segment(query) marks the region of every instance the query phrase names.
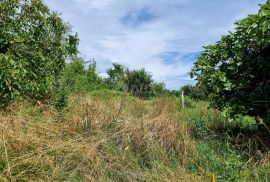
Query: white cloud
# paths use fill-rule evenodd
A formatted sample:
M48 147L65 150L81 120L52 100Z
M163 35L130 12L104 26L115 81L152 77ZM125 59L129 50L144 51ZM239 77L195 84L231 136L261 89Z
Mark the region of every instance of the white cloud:
M249 13L254 12L259 8L256 4L265 2L262 0L220 0L216 1L204 0L126 0L44 0L52 9L62 13L62 17L72 25L74 30L78 32L81 40L80 49L81 54L89 59L96 58L99 72L104 75L106 68L113 62L121 63L131 68L140 68L144 67L153 74L154 78L158 81L165 81L169 88L175 88L186 83L192 83L187 78L178 80L179 75L187 74L193 64L184 62L181 58L177 59L175 63L169 64L165 64L164 59L160 55L166 52L177 52L183 55L190 53L202 51L201 46L214 42L219 39L220 35L225 33L229 30L233 29L234 20L242 18ZM133 12L133 19L138 17L142 23L138 25L126 24L123 22L123 18ZM154 15L154 17L144 22L143 16L139 17L138 12L144 8L149 8Z

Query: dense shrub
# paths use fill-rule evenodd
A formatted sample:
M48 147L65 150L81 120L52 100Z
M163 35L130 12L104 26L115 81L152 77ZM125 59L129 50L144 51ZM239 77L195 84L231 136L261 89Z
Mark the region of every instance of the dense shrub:
M165 84L163 83L152 83L151 86L152 93L151 96L153 97L166 95L166 93Z
M107 80L106 84L112 89L116 90L123 91L125 87L125 79L126 69L123 65L115 63L113 63L113 67L108 69L107 72L107 73L109 77Z
M107 73L109 77L106 79L104 84L110 89L121 91L126 91L132 94L132 95L145 98L150 97L161 96L167 94L166 92L165 85L164 83L160 83L154 82L154 81L151 74L145 71L145 69L135 70L130 70L122 65L121 64L113 63L113 67L108 69Z
M96 90L100 89L107 88L106 84L98 74L96 71L96 63L94 60L86 62L84 59L77 56L73 56L71 61L70 63L66 63L65 67L61 73L60 77L61 78L57 80L57 86L54 91L51 95L52 96L51 103L58 109L63 109L67 106L68 102L68 97L73 94L83 94ZM85 65L85 62L89 64L87 68Z
M17 96L21 95L37 99L44 99L49 98L59 74L64 67L66 58L73 54L77 54L77 48L78 40L76 35L71 35L69 32L69 28L56 13L50 11L48 7L40 0L4 0L0 2L0 47L0 102L2 107Z
M152 75L145 71L145 69L140 69L142 70L127 70L126 75L125 83L127 88L127 91L136 96L143 97L145 98L151 96L151 92L152 92L151 88L151 84L153 83Z
M96 63L94 60L90 62L88 68L85 67L85 60L79 57L76 56L72 58L72 62L67 64L66 65L65 69L63 71L61 78L61 84L65 86L68 93L78 93L87 92L100 88L102 80L96 71Z
M270 4L268 0L267 3L260 5L260 11L256 14L250 15L246 18L236 23L236 28L234 32L230 32L214 45L207 46L195 64L192 74L201 83L205 84L211 93L211 102L214 107L227 111L227 113L232 115L239 114L248 114L254 116L258 116L267 118L269 114L269 105L270 91L269 87L270 69Z
M194 85L186 85L182 87L180 91L184 91L184 94L189 97L196 100L206 100L208 97L208 93L205 87L206 86L200 85L196 84L198 85L192 86Z

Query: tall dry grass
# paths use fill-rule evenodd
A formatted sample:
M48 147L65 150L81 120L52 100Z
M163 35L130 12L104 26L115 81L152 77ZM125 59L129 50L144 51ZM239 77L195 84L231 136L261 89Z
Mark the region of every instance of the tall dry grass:
M0 113L0 181L199 181L200 178L187 172L183 166L187 158L195 154L189 134L189 129L186 123L181 121L176 113L174 102L166 98L162 98L151 101L146 101L124 96L107 99L101 99L93 96L83 97L75 96L71 97L67 111L60 113L45 105L34 106L26 101L19 101Z

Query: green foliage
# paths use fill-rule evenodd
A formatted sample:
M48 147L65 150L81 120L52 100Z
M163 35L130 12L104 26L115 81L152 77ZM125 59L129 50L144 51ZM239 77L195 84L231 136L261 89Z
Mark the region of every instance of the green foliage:
M202 172L208 175L208 176L215 175L217 181L269 181L270 174L269 173L270 163L268 154L258 154L258 147L264 147L257 144L260 143L255 136L258 136L253 129L255 122L254 118L246 116L238 116L235 122L227 122L222 113L214 109L208 109L208 103L204 101L199 101L195 103L195 107L181 110L181 114L190 125L191 133L196 145L197 153L197 158L190 158L186 164L186 167L193 172ZM268 141L269 132L265 140L264 142ZM260 138L261 142L264 138Z
M162 96L166 94L165 85L165 83L152 83L151 85L152 95L150 96Z
M88 69L86 71L87 83L88 81L89 88L95 89L100 88L101 82L102 84L102 79L98 74L96 70L96 61L94 60L92 60L88 66Z
M170 90L172 91L167 90L166 93L167 91L168 95L175 97L178 97L179 98L181 94L180 91L181 90Z
M61 83L65 88L69 94L74 93L85 93L93 90L101 88L102 80L96 71L96 62L93 60L87 63L89 63L88 69L84 67L85 63L84 59L80 58L81 57L74 56L71 63L67 64L62 74L61 79Z
M125 83L127 88L127 91L131 93L132 95L146 98L147 97L151 96L151 85L153 82L152 75L145 71L145 69L140 69L142 70L131 70L133 71L127 70L126 75Z
M107 88L120 91L127 91L133 95L135 96L147 98L148 97L162 96L162 95L166 94L165 85L164 83L157 83L153 81L152 76L151 74L145 71L145 69L137 70L130 70L126 68L122 65L115 63L113 63L113 67L108 69L107 73L109 77L110 78L106 79L104 84L108 87Z
M267 107L269 107L270 89L269 90L270 66L270 4L268 0L266 4L260 5L260 11L256 14L250 15L246 18L236 23L236 28L234 32L230 32L214 45L206 46L204 51L196 62L191 75L197 78L200 83L204 84L211 93L211 102L213 106L219 109L226 110L228 114L248 114L254 116L259 116L263 117L267 116Z
M184 99L185 103L185 107L187 108L191 108L195 107L195 102L192 98L188 97L185 97Z
M60 111L64 110L68 105L68 98L70 94L70 93L67 88L66 85L62 85L64 84L60 81L62 80L58 80L58 82L57 86L56 86L54 91L51 95L51 97L50 101L53 106Z
M123 80L124 79L125 69L123 65L115 63L113 63L113 68L109 68L107 71L107 73L112 82L114 83L119 80Z
M20 95L38 99L44 99L49 98L58 77L65 65L65 60L71 55L77 53L78 40L77 35L73 35L69 34L69 28L55 12L51 12L47 6L40 0L4 0L0 2L0 47L0 102L2 107L10 101Z
M182 87L180 91L184 91L185 96L187 96L193 99L198 100L206 100L208 96L208 94L204 86L198 85L198 84L194 86L192 85L187 85Z
M197 149L200 157L196 160L189 166L192 171L197 171L199 165L199 168L202 168L210 174L215 174L217 181L247 181L243 173L248 172L247 165L243 159L239 151L236 150L231 144L223 142L211 141L207 142L203 141L199 141L197 144Z
M120 90L118 91L123 91L125 86L125 79L126 69L123 65L115 63L113 63L113 68L109 68L107 71L107 73L109 77L106 83L111 89Z
M85 60L77 56L73 56L71 62L72 63L66 63L65 67L59 76L59 78L56 82L54 87L54 91L55 92L51 93L51 97L50 101L52 105L54 105L57 109L62 110L68 105L68 97L73 94L84 94L97 89L105 88L105 86L102 80L96 71L96 63L94 60L86 62L89 63L88 68L85 68Z
M2 160L0 160L0 172L2 172L6 167L6 161Z

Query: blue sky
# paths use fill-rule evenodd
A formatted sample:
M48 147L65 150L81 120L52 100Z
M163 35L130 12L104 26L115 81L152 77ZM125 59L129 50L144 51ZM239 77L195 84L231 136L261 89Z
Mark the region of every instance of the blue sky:
M79 33L80 40L80 53L84 58L89 59L95 58L97 62L98 72L105 77L106 70L114 62L120 63L132 69L144 68L151 73L156 81L165 82L167 89L177 89L186 84L193 84L196 82L188 77L188 73L199 54L203 50L202 46L214 43L220 39L221 35L234 29L234 22L250 14L258 11L258 4L262 4L266 0L45 0L51 9L61 13L61 17L72 25L72 30Z

